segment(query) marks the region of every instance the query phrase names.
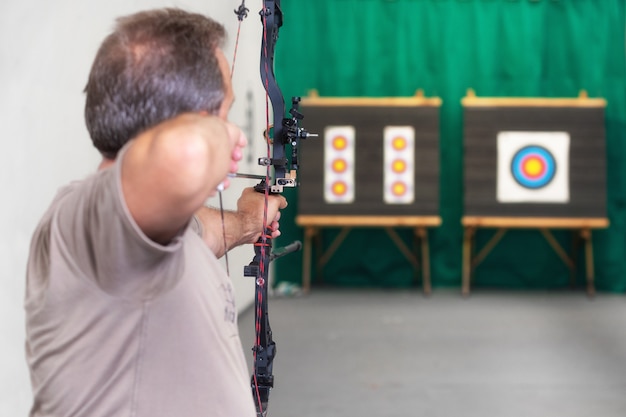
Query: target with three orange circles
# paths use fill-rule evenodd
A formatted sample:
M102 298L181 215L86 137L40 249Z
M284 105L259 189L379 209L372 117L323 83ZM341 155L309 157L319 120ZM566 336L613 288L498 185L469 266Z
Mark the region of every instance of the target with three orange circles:
M411 204L414 200L414 163L415 141L415 130L413 126L386 126L383 131L384 141L384 167L383 194L385 203L390 204Z
M325 150L324 198L327 203L352 203L354 200L355 188L354 173L355 149L355 130L353 126L327 126L324 132Z

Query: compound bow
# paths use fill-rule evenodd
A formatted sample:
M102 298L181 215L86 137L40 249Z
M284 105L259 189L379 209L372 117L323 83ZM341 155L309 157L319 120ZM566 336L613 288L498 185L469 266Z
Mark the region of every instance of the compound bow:
M282 193L284 188L296 187L296 171L298 167L298 147L300 140L314 135L299 127L299 122L304 116L298 111L300 97L293 97L288 117L285 117L285 104L283 96L274 75L274 55L279 29L283 23L283 16L279 0L263 0L263 7L259 13L263 26L260 63L260 71L266 94L266 128L267 156L258 159L259 165L266 167L266 176L254 189L265 194L265 208L263 224L264 232L254 246L255 255L251 263L244 268L244 275L255 277L255 341L253 349L254 359L254 369L251 381L252 390L256 405L257 417L266 416L269 394L274 383L273 362L276 352L276 345L272 338L272 333L269 321L268 307L269 264L272 260L300 249L301 243L297 241L285 247L272 251L272 242L271 233L267 225L267 201L270 194ZM241 4L235 12L240 22L247 16L248 11L243 0ZM273 125L270 124L269 110L270 102L273 113ZM289 158L286 153L288 144L291 149Z

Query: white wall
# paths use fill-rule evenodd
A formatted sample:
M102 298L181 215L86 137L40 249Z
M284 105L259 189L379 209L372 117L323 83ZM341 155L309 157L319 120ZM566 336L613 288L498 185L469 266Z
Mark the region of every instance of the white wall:
M229 35L226 56L232 56L238 20L232 11L240 4L240 0L190 0L186 1L128 0L87 1L64 0L3 0L0 5L0 109L2 156L0 167L0 185L2 192L0 213L0 417L27 416L31 398L30 386L24 356L24 321L23 304L25 269L31 233L58 188L73 179L79 179L93 172L99 160L98 154L92 146L83 123L84 96L82 92L92 60L101 40L111 29L115 17L148 8L173 6L207 14L226 25ZM254 127L248 131L260 133L248 140L253 143L253 152L260 155L262 151L261 134L265 120L265 96L258 71L261 25L256 4L243 24L233 83L237 100L231 113L231 120L245 127L247 110L250 106L246 101L247 90L253 90ZM242 267L252 259L252 249L246 246L230 253L230 271L235 284L240 310L253 300L253 279L242 277ZM252 183L234 180L234 186L225 192L225 207L234 208L239 189ZM255 161L252 166L242 166L240 170L259 173Z

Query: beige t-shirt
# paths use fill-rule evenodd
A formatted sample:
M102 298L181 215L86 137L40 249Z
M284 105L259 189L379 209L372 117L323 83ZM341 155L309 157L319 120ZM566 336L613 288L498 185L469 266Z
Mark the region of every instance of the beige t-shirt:
M200 417L215 416L242 417L255 415L248 373L238 332L236 310L232 286L222 267L191 225L165 247L148 239L134 222L124 202L120 180L121 154L116 164L82 181L71 184L60 191L34 233L28 265L25 307L27 319L26 354L30 369L34 400L31 416L44 417L78 416L83 417Z

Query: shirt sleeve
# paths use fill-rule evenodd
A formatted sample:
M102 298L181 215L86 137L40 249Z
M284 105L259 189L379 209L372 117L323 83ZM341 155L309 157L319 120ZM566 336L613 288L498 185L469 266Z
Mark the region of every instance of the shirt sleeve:
M115 165L102 170L76 185L72 192L67 193L58 206L55 222L58 227L58 233L68 256L72 258L86 279L92 280L101 289L111 295L133 299L150 299L173 287L180 278L183 268L183 260L182 241L188 227L183 229L165 246L151 240L142 231L132 217L124 199L121 184L121 170L122 162L127 146L119 153Z

